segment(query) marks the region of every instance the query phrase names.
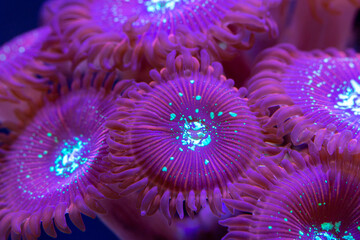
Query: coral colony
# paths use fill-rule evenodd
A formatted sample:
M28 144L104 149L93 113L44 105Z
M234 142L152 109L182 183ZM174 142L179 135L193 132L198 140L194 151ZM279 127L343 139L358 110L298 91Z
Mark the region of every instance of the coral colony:
M86 228L81 216L98 217L121 239L140 240L253 239L360 240L360 56L353 48L357 36L351 29L360 1L355 0L72 0L48 0L40 12L41 23L38 28L19 36L0 47L0 240L17 239L38 239L42 233L57 238L57 231L71 234L69 220L83 232Z

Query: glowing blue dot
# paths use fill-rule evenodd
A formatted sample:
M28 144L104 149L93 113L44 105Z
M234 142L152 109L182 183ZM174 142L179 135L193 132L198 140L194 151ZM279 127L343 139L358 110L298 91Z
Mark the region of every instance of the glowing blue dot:
M201 100L201 96L199 95L197 95L196 98L196 100Z
M219 112L218 115L219 116L223 115L223 112Z
M233 112L229 112L229 113L232 117L236 117L237 115L237 114Z
M211 112L210 115L211 119L214 119L214 112Z
M182 97L183 95L183 93L179 92L179 96Z
M171 121L175 119L176 118L176 114L175 113L171 113L170 115L170 119Z
M205 163L204 161L205 165L207 165L209 164L209 160L207 159L205 159Z
M172 106L172 103L170 101L169 106Z
M47 135L49 137L53 136L52 135L52 133L48 132Z
M71 141L68 143L69 142L64 142L64 148L61 149L60 153L57 157L54 162L55 166L52 166L50 169L51 172L55 171L57 176L65 177L69 177L70 175L69 174L73 173L79 166L86 163L88 159L82 156L87 152L81 150L89 143L81 141L79 138L75 137L74 139L76 142Z
M19 50L19 53L24 53L25 52L25 48L23 47L21 47L17 50Z
M196 80L190 80L190 82L192 85L195 81Z
M272 229L272 226L268 226L268 229Z
M170 157L170 160L174 160L174 157Z
M163 172L167 172L167 167L164 166L162 169Z
M180 1L181 0L165 0L167 1L159 0L152 0L150 1L146 1L145 4L147 11L151 13L159 12L164 14L166 11L167 10L172 10L176 7L176 3Z
M40 154L39 153L38 158L42 158L44 156Z
M199 113L199 109L195 109L195 112L198 113Z
M189 122L185 119L185 123L183 127L180 127L183 129L182 140L182 144L184 145L188 145L189 150L195 151L195 147L203 147L211 143L211 137L206 127L201 121L197 121ZM189 119L193 119L191 118L189 117Z
M328 222L325 222L321 224L321 228L326 231L332 230L334 226L333 224Z

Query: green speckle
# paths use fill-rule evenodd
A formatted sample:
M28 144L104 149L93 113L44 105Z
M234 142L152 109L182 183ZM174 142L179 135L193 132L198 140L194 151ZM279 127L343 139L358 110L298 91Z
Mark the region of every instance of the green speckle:
M30 175L26 175L26 178L30 178Z
M214 119L214 112L211 112L210 115L211 119Z
M357 226L357 228L360 232L360 226Z
M268 229L272 229L272 226L268 226Z
M198 113L199 113L199 109L195 109L195 112Z
M170 101L169 106L172 106L172 103Z
M229 113L232 117L236 117L237 115L237 114L233 112L229 112Z
M182 152L184 150L181 148L178 149Z
M299 231L299 234L303 236L305 234L301 231Z
M52 133L48 132L47 135L49 137L53 136L52 135Z
M44 156L40 154L39 153L38 158L42 158Z
M339 227L340 229L341 221L337 222L335 222L335 227L334 227L336 232L340 232Z
M333 229L334 225L330 222L330 223L325 222L321 224L322 231L323 230L328 231Z
M192 85L195 81L196 80L190 80L190 82Z
M207 159L206 158L204 162L206 166L207 165L209 164L209 160Z
M199 95L197 95L196 98L196 100L201 100L201 96Z
M170 157L170 160L174 160L174 157Z
M178 136L176 136L177 141L180 137Z
M179 96L182 97L183 95L183 93L179 92Z
M162 169L163 172L167 172L167 167L165 165Z
M288 219L286 218L284 218L284 221L288 221Z
M44 150L46 151L42 152L46 155L47 153L48 155L48 151Z
M175 113L171 113L170 115L170 119L171 121L175 119L176 118L176 114Z
M80 151L89 143L81 141L78 137L74 137L74 141L64 142L64 146L62 150L61 149L61 154L59 154L55 160L53 168L50 168L51 173L53 170L56 174L56 176L59 176L67 178L72 173L81 165L86 163L88 159L82 155L86 154L86 151Z
M223 115L223 112L219 112L218 115L219 116Z

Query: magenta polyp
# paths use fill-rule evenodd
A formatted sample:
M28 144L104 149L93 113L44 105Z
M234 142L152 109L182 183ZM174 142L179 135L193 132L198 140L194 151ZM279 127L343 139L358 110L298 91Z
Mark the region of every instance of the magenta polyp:
M255 159L259 156L259 152L265 141L256 118L247 106L246 90L233 87L233 81L221 75L222 67L218 62L211 63L209 56L206 51L202 51L200 60L192 57L189 53L177 56L175 51L168 55L166 67L159 72L153 70L150 74L154 81L150 85L144 84L140 91L129 91L129 99L123 98L119 103L118 118L108 121L111 137L108 141L110 148L110 158L114 163L119 165L114 173L122 182L123 194L140 189L141 213L150 215L160 209L169 220L173 218L176 212L182 219L184 216L183 201L188 214L192 215L206 205L208 200L211 210L218 215L222 213L221 198L227 195L227 186L233 182L248 168L254 167Z

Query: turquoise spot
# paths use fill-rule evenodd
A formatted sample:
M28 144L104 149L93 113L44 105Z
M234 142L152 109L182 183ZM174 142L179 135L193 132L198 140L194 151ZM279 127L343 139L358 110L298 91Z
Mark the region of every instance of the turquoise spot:
M223 112L219 112L218 115L219 116L223 115Z
M170 157L170 160L174 160L174 157Z
M178 149L182 152L184 150L181 148Z
M172 106L172 103L170 101L169 106Z
M178 0L172 0L162 1L156 0L152 0L150 1L146 1L145 4L147 11L147 12L152 13L157 13L155 12L161 13L165 13L167 9L168 10L172 10L176 7L176 3L180 1ZM165 20L161 20L164 22L166 22L166 18ZM127 2L126 0L125 2Z
M84 146L88 144L87 142L83 142L78 138L76 137L72 140L74 141L64 142L64 146L61 150L54 162L55 166L50 167L50 172L55 172L56 176L67 177L69 177L71 173L73 173L79 166L84 164L86 163L88 159L82 156L88 152L84 151L83 150Z
M214 112L211 112L210 115L211 119L214 119Z
M272 226L268 226L268 229L272 229Z
M207 165L209 164L209 160L205 159L205 163L204 161L205 165Z
M49 137L53 136L52 135L52 133L48 132L47 135Z
M195 81L196 80L190 80L190 82L192 85Z
M299 231L299 234L303 236L305 234L301 231Z
M340 232L339 227L340 229L341 223L341 221L337 222L335 222L335 227L334 228L336 232Z
M198 94L196 97L196 100L200 100L201 98L200 94L199 96Z
M198 113L199 113L199 109L195 109L195 112Z
M286 218L284 218L284 221L288 221L288 219Z
M167 167L164 166L162 169L163 172L167 172Z
M205 125L200 121L196 121L188 122L185 118L185 123L183 127L182 128L183 132L182 137L182 141L181 141L183 145L188 145L188 149L195 151L195 147L203 147L207 145L211 142L211 137Z
M171 121L175 119L176 118L176 114L175 113L171 113L170 115L170 119Z
M321 224L322 231L323 230L328 231L333 229L334 225L331 223L325 222Z
M233 112L229 112L229 113L232 117L236 117L237 115L237 114Z
M183 93L179 92L179 96L182 97L183 95Z
M39 153L38 158L42 158L44 156L40 154Z

